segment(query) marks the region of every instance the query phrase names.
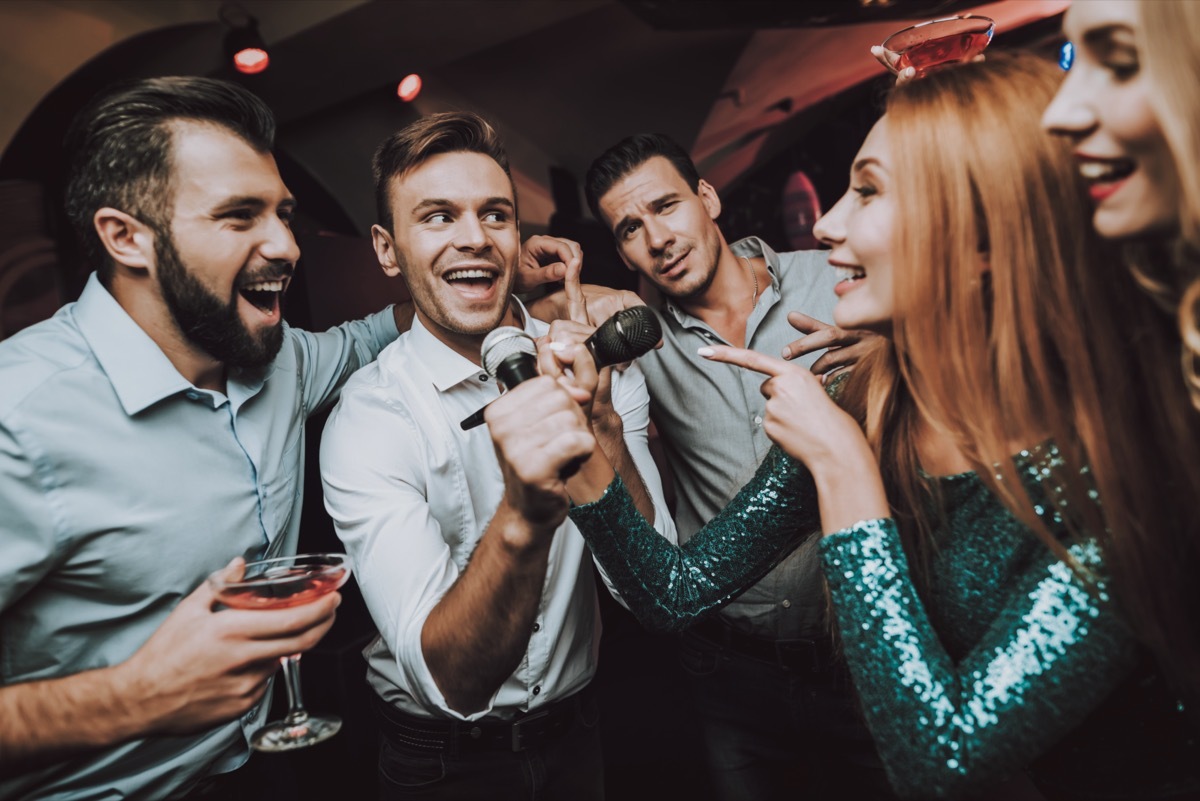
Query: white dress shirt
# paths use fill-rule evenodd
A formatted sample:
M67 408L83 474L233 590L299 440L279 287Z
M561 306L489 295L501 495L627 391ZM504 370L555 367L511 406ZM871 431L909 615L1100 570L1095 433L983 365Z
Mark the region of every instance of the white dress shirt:
M487 426L462 431L460 421L499 395L498 386L481 368L448 348L415 319L411 330L386 348L376 362L358 371L347 384L322 436L321 471L327 509L354 562L355 574L380 635L366 649L369 682L382 699L408 713L424 717L509 718L565 697L583 688L594 675L600 632L593 576L585 541L569 518L556 531L549 555L545 584L525 656L482 711L465 716L450 709L425 663L420 636L427 617L458 577L503 498L503 478ZM655 504L657 530L673 541L677 540L648 444L649 400L643 376L636 366L612 377L613 405L623 419L625 440ZM528 334L538 337L549 328L522 311Z

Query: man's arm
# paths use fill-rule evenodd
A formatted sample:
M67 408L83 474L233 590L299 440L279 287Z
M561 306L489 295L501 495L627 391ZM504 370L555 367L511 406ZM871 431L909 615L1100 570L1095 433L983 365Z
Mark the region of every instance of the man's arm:
M319 641L332 624L340 596L335 593L304 606L283 610L213 610L215 599L207 581L184 599L134 656L119 665L83 672L69 677L16 684L0 688L0 776L14 775L79 752L110 746L145 736L190 734L233 720L257 703L278 666L279 657L308 650Z
M74 753L151 735L193 733L233 719L256 703L275 669L277 657L311 648L331 625L339 596L286 611L212 611L213 595L206 582L184 599L130 658L119 664L64 677L0 685L0 775L8 775ZM42 483L49 470L26 455L36 448L0 423L0 521L0 612L18 603L35 604L38 585L52 578L67 536L56 527L53 481ZM9 629L0 643L0 648L20 650L23 644Z
M487 408L485 415L495 445L505 482L505 497L463 574L430 615L422 632L422 645L429 667L448 702L462 713L482 708L518 665L526 649L541 597L553 533L564 522L569 504L563 474L569 462L591 455L595 443L584 427L584 417L576 402L550 378L540 377L516 386Z
M562 281L562 286L527 304L528 310L534 318L547 322L571 319L597 326L622 309L645 304L637 294L629 291L581 283L583 253L578 243L561 237L532 236L523 244L517 279L519 292L530 292L546 284Z
M553 533L565 518L567 502L557 463L547 461L549 451L566 441L577 457L590 453L595 444L590 435L566 435L582 412L546 378L523 383L487 407L489 429L516 467L503 471L506 493L462 570L452 548L471 547L441 529L429 493L454 491L445 487L431 487L429 473L450 459L438 437L428 437L422 410L438 401L418 395L397 402L395 386L345 394L329 421L322 442L321 465L327 507L356 565L360 587L405 688L421 706L467 717L486 711L497 690L516 668L526 650L539 605ZM465 494L442 503L471 504ZM493 480L482 465L482 481Z

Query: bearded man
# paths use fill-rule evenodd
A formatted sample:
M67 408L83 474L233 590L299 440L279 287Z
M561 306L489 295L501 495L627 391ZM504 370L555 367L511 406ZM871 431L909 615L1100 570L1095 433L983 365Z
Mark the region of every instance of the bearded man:
M71 162L66 208L94 272L79 299L0 345L0 665L0 798L165 798L196 792L233 797L218 785L249 758L246 732L260 726L267 710L263 700L278 657L310 649L331 626L338 594L286 610L218 610L205 578L237 558L252 560L294 553L299 532L306 417L334 399L345 380L407 327L409 312L390 309L317 335L293 329L282 322L281 305L299 254L290 226L295 204L271 157L275 120L260 99L234 84L205 78L155 78L111 89L81 112L68 139Z

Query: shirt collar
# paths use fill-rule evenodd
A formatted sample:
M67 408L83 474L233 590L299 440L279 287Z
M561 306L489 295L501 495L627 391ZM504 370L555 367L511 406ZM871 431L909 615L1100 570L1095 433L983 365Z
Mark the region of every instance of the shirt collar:
M411 347L421 355L421 361L438 392L444 392L464 381L484 373L484 369L455 351L435 336L423 324L418 316L414 316L411 328L407 335ZM532 320L521 301L514 296L511 302L515 304L524 322L523 330L531 336L537 338L538 334L532 325Z
M112 385L128 415L132 416L165 398L190 388L191 384L182 376L158 346L113 297L93 272L74 308L74 315L80 330Z

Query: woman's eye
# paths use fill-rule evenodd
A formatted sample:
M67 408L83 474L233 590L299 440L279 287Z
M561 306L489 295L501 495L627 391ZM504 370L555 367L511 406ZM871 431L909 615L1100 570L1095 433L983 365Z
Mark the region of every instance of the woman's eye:
M1074 64L1075 56L1075 48L1073 43L1068 41L1063 44L1060 49L1058 59L1059 66L1065 71L1069 71Z

